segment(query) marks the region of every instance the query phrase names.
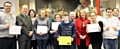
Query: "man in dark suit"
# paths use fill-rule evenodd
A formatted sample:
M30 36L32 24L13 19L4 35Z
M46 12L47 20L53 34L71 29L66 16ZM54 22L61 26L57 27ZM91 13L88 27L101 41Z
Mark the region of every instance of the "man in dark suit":
M18 37L18 39L19 49L30 49L31 41L31 37L33 34L33 30L32 23L29 16L27 15L28 11L28 5L23 5L22 8L22 13L16 17L16 25L23 27L22 28L21 33Z

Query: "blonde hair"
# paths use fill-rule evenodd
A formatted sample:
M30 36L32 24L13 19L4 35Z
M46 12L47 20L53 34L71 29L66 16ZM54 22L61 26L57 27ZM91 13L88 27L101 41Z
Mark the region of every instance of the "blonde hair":
M85 10L83 8L81 11L80 9L79 15L81 18L81 12L84 12L85 14L85 18L87 18L87 14Z
M46 10L45 8L46 17L48 17L50 16L46 13L51 13L52 12L51 9L47 8Z
M63 12L62 16L69 16L68 13L69 12Z
M51 9L47 8L48 9L45 9L46 14L47 12L51 12Z
M45 9L42 9L38 12L38 16L41 16L41 13L40 15L41 11L45 11ZM46 17L46 14L45 15Z

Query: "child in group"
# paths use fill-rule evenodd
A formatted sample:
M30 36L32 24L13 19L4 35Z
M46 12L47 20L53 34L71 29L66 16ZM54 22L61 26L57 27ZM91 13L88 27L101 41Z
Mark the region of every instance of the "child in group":
M56 37L63 36L71 36L71 45L60 45L60 49L74 49L73 43L74 39L76 36L76 28L73 22L69 20L68 12L67 14L66 12L61 15L64 16L63 21L59 24L58 29L58 35L57 33L58 36ZM59 42L59 40L61 39L57 38L58 42Z

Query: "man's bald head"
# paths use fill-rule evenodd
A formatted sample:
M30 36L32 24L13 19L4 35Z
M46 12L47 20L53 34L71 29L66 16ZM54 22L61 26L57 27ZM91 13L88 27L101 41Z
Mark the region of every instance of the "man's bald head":
M22 5L22 12L23 14L27 14L28 12L28 5Z

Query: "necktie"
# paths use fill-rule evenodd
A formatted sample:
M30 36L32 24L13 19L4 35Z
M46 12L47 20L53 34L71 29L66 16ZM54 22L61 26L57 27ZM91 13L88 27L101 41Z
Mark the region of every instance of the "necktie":
M29 20L27 15L25 15L25 17L28 23L29 23Z

